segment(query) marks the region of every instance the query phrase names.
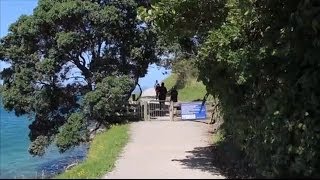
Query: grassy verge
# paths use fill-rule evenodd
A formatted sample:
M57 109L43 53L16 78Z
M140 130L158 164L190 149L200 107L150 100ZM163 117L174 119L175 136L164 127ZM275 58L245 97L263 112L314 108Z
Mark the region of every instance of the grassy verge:
M212 140L212 144L218 144L224 141L225 139L225 137L222 129L220 129L215 133L214 133L211 140Z
M206 89L203 83L198 81L194 78L189 78L186 82L183 88L179 89L177 89L179 94L178 96L178 100L181 101L192 101L197 99L201 99L202 100L206 93ZM177 75L175 74L171 74L164 82L168 90L170 90L177 82Z
M97 135L96 136L90 146L89 152L87 157L85 161L71 169L55 177L55 178L59 179L90 178L90 179L95 178L99 178L114 168L114 164L123 148L128 141L128 130L129 125L122 125L114 126L108 130Z

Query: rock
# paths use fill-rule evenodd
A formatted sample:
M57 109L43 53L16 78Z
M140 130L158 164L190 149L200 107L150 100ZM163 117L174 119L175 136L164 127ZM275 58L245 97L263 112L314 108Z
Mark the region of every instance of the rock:
M80 163L76 162L74 163L73 163L69 165L65 168L65 170L69 170L73 167L79 164Z

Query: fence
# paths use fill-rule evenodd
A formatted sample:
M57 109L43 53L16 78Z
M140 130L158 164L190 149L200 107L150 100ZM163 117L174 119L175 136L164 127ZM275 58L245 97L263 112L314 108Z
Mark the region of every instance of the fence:
M169 120L173 121L182 119L181 118L181 103L190 103L188 102L176 102L164 101L154 100L150 100L148 101L144 101L132 102L129 107L129 110L130 114L136 117L146 121L155 120ZM216 99L212 101L208 101L205 103L206 107L206 114L208 120L209 118L209 123L214 123L217 121L221 121L222 119L219 103Z

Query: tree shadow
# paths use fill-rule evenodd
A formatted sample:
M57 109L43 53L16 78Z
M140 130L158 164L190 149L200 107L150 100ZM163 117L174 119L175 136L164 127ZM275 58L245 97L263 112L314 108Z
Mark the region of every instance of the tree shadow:
M190 151L186 152L190 154L183 159L174 159L171 161L177 161L181 163L188 168L193 169L199 169L203 171L208 172L214 175L220 174L227 178L245 179L262 178L257 176L254 169L248 166L250 163L244 159L244 157L242 153L228 142L224 142L222 143L205 147L197 147Z

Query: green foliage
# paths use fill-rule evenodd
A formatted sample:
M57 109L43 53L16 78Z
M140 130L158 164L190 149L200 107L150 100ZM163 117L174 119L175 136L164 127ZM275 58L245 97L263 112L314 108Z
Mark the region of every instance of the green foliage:
M212 144L218 144L224 141L225 135L223 131L224 130L219 129L212 137Z
M29 153L36 154L37 154L41 156L45 154L45 148L48 147L50 141L49 141L47 136L45 136L39 135L33 142L30 147L29 151L33 151Z
M180 22L191 37L200 36L199 44L193 43L192 55L196 57L196 64L199 70L199 78L205 85L208 92L218 97L221 104L224 117L223 127L228 138L243 150L256 167L258 173L268 177L319 177L320 167L319 155L320 150L319 139L319 115L320 95L317 91L320 87L319 80L320 75L318 58L319 54L319 12L320 3L316 0L271 0L267 1L249 0L229 0L221 2L223 8L217 14L223 12L224 16L220 16L218 23L210 28L206 33L192 29ZM169 1L165 0L153 3L161 17L168 19L162 20L170 22L174 19L187 18L180 14L165 14L176 9L178 5L182 10L180 12L194 10L181 5L187 1L171 1L164 6L158 5ZM186 43L178 40L185 37L185 33L177 34L174 27L167 27L155 19L155 24L165 33L176 37L168 40L181 45L181 51L190 53L189 49L183 48ZM209 11L205 8L199 8L198 12ZM197 18L207 18L200 14ZM175 56L182 56L179 51ZM195 23L194 27L202 27Z
M57 142L62 151L77 144L84 132L78 133L80 120L86 128L95 122L102 123L107 125L116 121L113 117L119 117L115 106L122 108L140 78L145 76L149 64L158 61L154 47L157 41L156 35L150 24L138 19L137 14L138 7L146 5L140 1L128 0L113 0L109 1L91 0L40 0L32 15L22 16L10 26L8 34L0 40L0 58L10 64L10 68L5 68L1 73L1 77L4 81L2 92L4 108L14 112L18 115L28 114L33 121L30 127L29 137L32 142L29 152L35 155L43 154L43 148L55 140L57 133L61 135ZM93 103L93 114L87 113L88 103ZM80 117L71 115L76 112L85 112ZM114 82L109 77L114 77L124 84ZM81 104L79 97L86 99L85 106ZM92 86L97 86L96 93ZM62 134L66 137L63 141ZM67 131L73 128L74 131Z
M186 59L180 58L182 59L174 59L171 66L172 66L172 73L164 82L169 91L175 86L178 91L179 95L178 96L179 101L190 101L202 99L207 94L206 89L203 83L197 79L198 74L198 70L195 66L195 59Z
M179 86L176 84L179 84L178 79L179 79L177 74L171 74L164 82L168 90L169 90L174 86L176 86L179 94L178 95L178 100L181 101L187 101L202 100L206 93L206 89L204 85L201 81L197 81L197 79L196 78L191 76L187 78L184 82L183 86Z
M129 129L128 125L119 125L111 127L108 131L97 134L90 146L89 152L85 161L69 170L55 177L57 179L93 179L100 178L108 172L109 172L115 167L115 163L122 150L128 141L129 134L128 133Z
M110 76L103 79L102 82L98 83L95 90L86 94L84 98L83 108L86 115L92 119L105 124L114 122L125 121L117 115L122 113L126 108L127 103L128 105L128 93L131 89L134 83L128 76L117 77L113 76Z
M182 1L176 0L161 0L159 1L154 1L150 9L145 9L141 8L139 12L140 17L148 21L153 21L160 31L160 33L170 38L174 38L175 39L180 36L185 37L189 37L194 35L194 32L198 32L201 34L206 34L208 30L215 26L219 26L223 19L225 15L224 8L225 0L210 0L206 1L196 0L186 0Z
M183 88L184 85L188 79L192 78L196 79L198 75L198 70L199 69L195 68L195 59L191 59L175 59L172 63L172 72L176 74L177 74L178 79L177 80L177 85L176 83L177 88Z
M196 46L198 42L203 42L208 34L208 31L215 27L219 27L224 20L226 15L225 0L205 0L207 1L199 0L158 0L154 2L153 0L150 8L139 7L138 13L140 18L147 22L151 22L159 38L157 45L157 49L158 53L169 57L174 53L180 56L185 55L189 57L196 54ZM171 67L171 57L162 61L161 65L167 67Z
M72 147L79 144L81 142L82 142L86 141L86 137L83 137L84 133L85 135L86 133L81 131L86 131L85 122L85 117L80 113L75 113L71 114L66 123L61 127L60 126L61 129L57 135L56 139L58 139L56 143L59 148L60 151L63 152Z

